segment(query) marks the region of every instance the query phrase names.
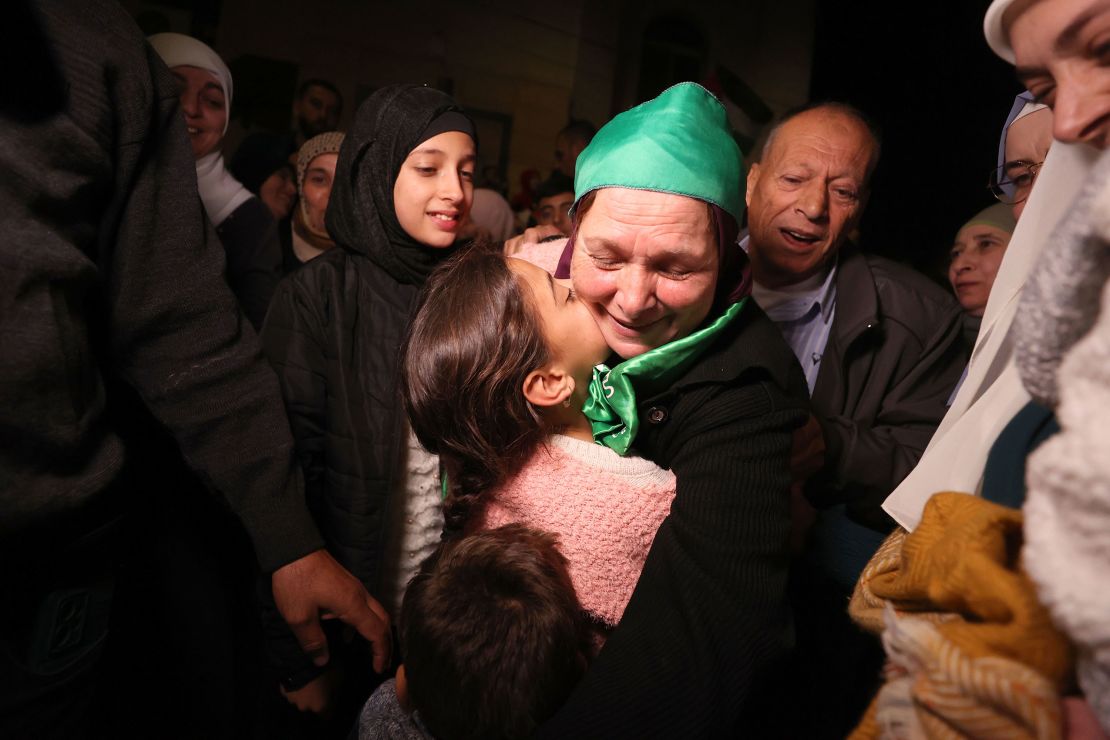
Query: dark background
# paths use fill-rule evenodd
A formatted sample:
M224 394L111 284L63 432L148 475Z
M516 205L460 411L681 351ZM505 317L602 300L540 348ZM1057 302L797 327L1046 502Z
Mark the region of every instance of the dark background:
M908 262L935 275L958 228L979 209L994 202L986 186L989 170L995 166L999 135L1014 96L1022 91L1009 65L996 57L985 43L981 25L988 2L897 3L874 0L819 1L810 96L816 99L842 99L864 109L880 124L884 134L883 155L874 177L872 197L862 224L862 240L866 249Z
M283 125L296 81L335 62L331 70L363 81L345 93L354 104L378 84L416 80L439 86L501 127L484 154L499 166L505 190L516 190L518 172L508 173L508 164L549 171L551 142L565 119L557 106L534 94L510 109L510 95L482 102L476 92L505 83L498 65L534 61L533 52L554 65L576 64L567 115L584 115L600 125L610 116L685 78L700 80L743 109L751 125L735 133L745 151L776 112L799 102L805 88L776 88L765 74L756 82L765 100L721 62L726 57L747 62L747 72L784 70L808 50L808 29L812 24L813 38L809 98L848 101L870 114L884 131L884 147L861 229L864 248L908 263L943 281L947 251L957 228L978 210L994 202L986 186L989 169L994 168L1000 129L1019 87L1010 66L993 55L982 36L982 20L989 0L956 1L913 4L874 0L582 0L543 4L520 0L456 0L448 5L435 1L418 13L389 12L399 6L378 0L275 0L272 13L261 0L124 0L147 33L160 30L175 11L189 20L184 30L214 45L228 59L238 83L233 116L242 127ZM365 49L380 45L383 36L412 34L419 43L427 27L438 35L440 47L418 44L411 63L387 64L397 49L367 58L324 35L325 59L301 59L296 48L281 49L262 42L284 25L309 34L326 34L339 17L366 32ZM607 70L592 57L565 52L567 38L616 58ZM491 31L456 49L451 43L461 20ZM533 31L525 40L504 31L507 19ZM491 60L482 54L490 47L515 48L511 55ZM492 74L476 78L473 67L492 64ZM248 7L252 23L234 25ZM584 105L583 90L592 90L594 105ZM349 104L340 125L348 124L355 105ZM234 149L234 124L227 147ZM236 30L219 33L229 22Z

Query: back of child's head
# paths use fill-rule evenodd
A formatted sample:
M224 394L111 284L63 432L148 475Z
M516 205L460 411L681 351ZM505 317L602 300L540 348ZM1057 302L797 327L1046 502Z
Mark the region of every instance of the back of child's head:
M497 246L479 244L451 257L431 274L426 284L405 346L402 390L412 429L426 450L440 456L448 473L449 489L445 509L448 530L461 531L483 492L507 478L529 458L546 434L542 418L523 396L523 383L528 374L550 361L550 352L530 296Z
M472 738L528 738L561 706L583 673L583 617L562 555L557 551L555 536L518 525L511 525L447 541L425 561L407 588L401 611L400 635L409 700L430 732L441 740Z

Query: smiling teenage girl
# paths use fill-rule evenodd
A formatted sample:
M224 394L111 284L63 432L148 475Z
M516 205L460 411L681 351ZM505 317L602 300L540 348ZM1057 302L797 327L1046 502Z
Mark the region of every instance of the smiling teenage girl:
M327 230L338 246L310 261L280 284L261 335L265 350L278 373L305 477L307 499L332 554L362 581L392 615L408 578L439 541L442 524L437 461L421 449L406 427L400 400L400 348L413 314L419 289L432 269L451 252L459 226L470 207L476 146L473 125L448 95L426 87L392 86L380 89L362 104L342 145L326 216ZM327 706L327 681L286 633L281 658L284 687L298 707L318 710ZM345 656L352 715L335 717L349 721L369 692L370 670L359 650L349 649Z

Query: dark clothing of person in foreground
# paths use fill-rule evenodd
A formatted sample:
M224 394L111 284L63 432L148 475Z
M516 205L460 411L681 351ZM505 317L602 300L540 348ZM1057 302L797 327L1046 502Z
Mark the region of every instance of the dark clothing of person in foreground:
M307 513L277 383L223 278L224 251L202 212L193 164L172 78L121 8L112 3L15 2L7 8L2 34L6 59L0 112L0 211L3 215L0 290L0 531L0 737L77 737L97 732L85 719L109 627L121 523L134 497L158 497L158 486L148 481L139 489L128 479L129 459L143 457L142 440L131 439L126 397L139 401L173 436L188 462L243 520L262 570L272 571L321 547L322 541Z

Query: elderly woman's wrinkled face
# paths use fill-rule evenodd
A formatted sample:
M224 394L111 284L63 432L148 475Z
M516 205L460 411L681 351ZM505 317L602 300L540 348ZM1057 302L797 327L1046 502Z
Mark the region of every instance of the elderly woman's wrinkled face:
M319 232L325 232L325 217L337 164L338 155L334 153L326 153L313 158L306 169L302 185L302 194L308 225L313 230Z
M630 358L689 334L706 318L713 303L719 269L716 234L711 232L707 204L692 198L672 194L621 188L606 188L598 191L593 204L580 221L570 269L574 290L591 311L608 346L623 358Z
M1039 99L1054 110L1054 137L1063 142L1085 142L1103 150L1110 146L1110 3L1105 0L1040 0L1033 2L1019 0L1006 12L1004 19L1015 55L1018 79Z
M178 87L180 104L185 118L188 135L195 159L199 159L217 149L222 141L227 122L227 107L224 91L217 76L208 71L197 67L187 66L177 66L171 70Z

